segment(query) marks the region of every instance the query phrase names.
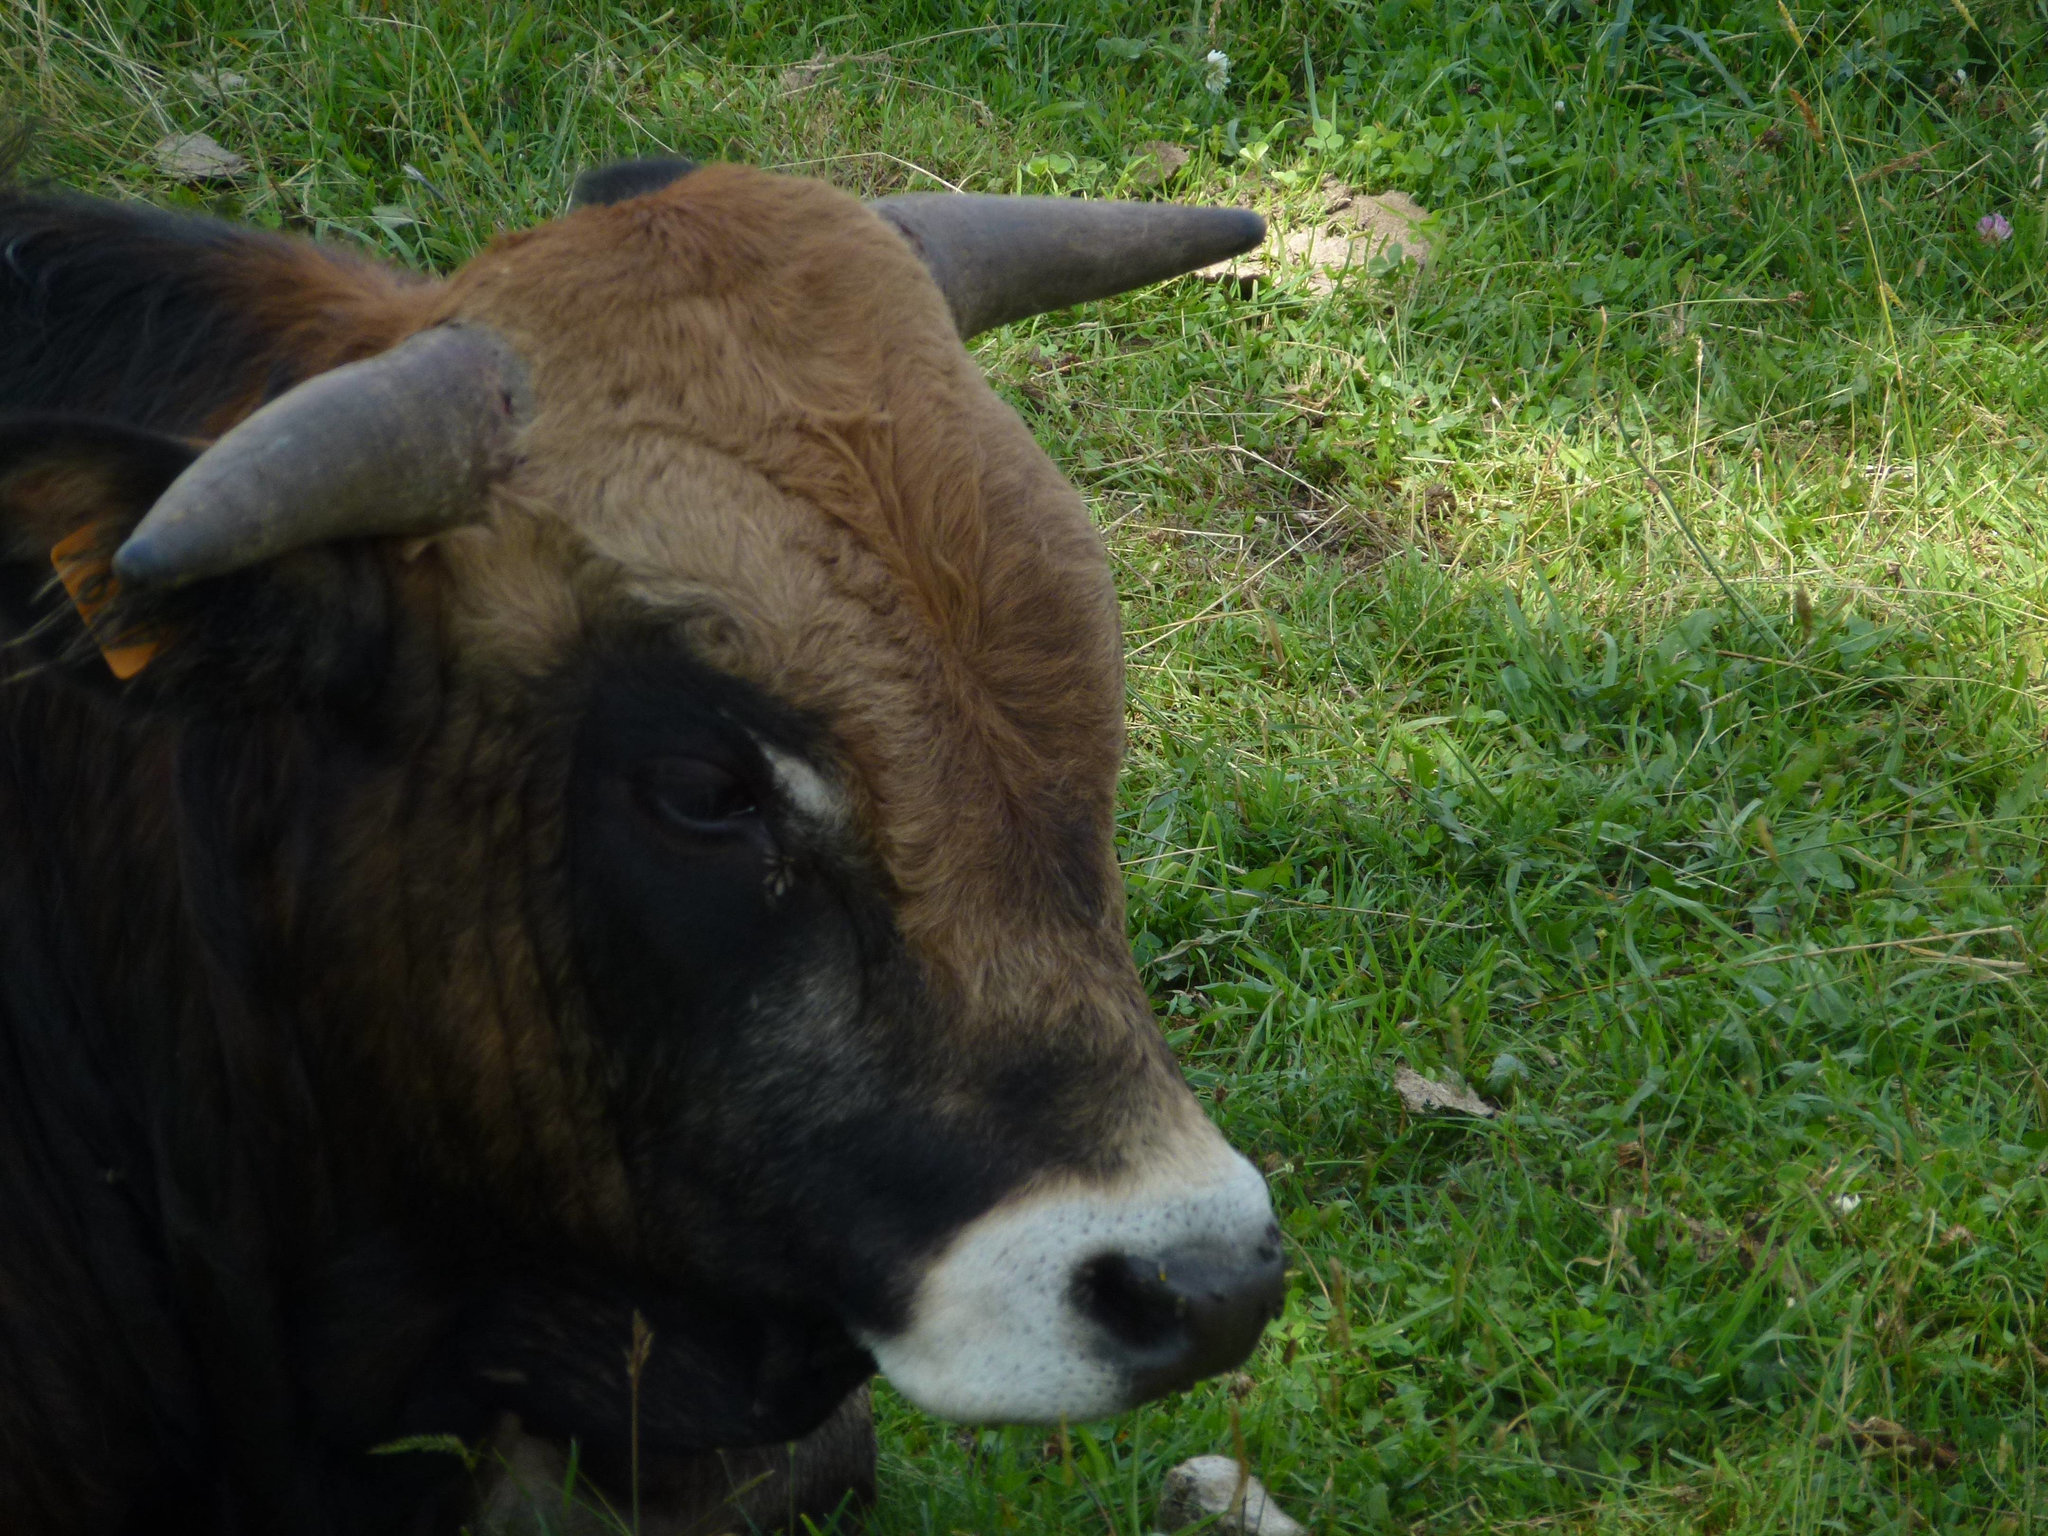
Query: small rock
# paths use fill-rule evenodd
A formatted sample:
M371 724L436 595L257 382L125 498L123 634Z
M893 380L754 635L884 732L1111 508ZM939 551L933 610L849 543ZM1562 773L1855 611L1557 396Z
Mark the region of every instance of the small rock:
M1157 187L1168 181L1190 161L1190 153L1186 148L1168 141L1154 140L1139 144L1130 165L1130 180L1138 186Z
M186 72L186 79L198 94L211 99L223 99L247 89L248 81L246 74L231 71L194 70Z
M1221 1516L1209 1530L1238 1536L1306 1536L1306 1528L1280 1510L1260 1481L1242 1470L1233 1457L1214 1455L1193 1458L1171 1469L1164 1477L1157 1513L1159 1524L1170 1533L1206 1520Z
M1289 271L1305 273L1307 290L1318 295L1330 293L1345 270L1366 267L1374 258L1406 259L1419 270L1427 267L1436 252L1418 229L1430 214L1405 193L1394 189L1377 195L1364 193L1328 177L1321 187L1322 213L1307 223L1270 218L1268 240L1259 249L1201 270L1201 277L1252 287Z
M1488 1118L1496 1117L1498 1109L1461 1084L1445 1084L1426 1077L1403 1065L1395 1071L1393 1082L1394 1089L1411 1112L1453 1112Z
M242 156L226 149L211 137L202 133L172 135L161 140L152 148L151 157L158 170L171 179L185 183L237 179L247 168L247 160Z

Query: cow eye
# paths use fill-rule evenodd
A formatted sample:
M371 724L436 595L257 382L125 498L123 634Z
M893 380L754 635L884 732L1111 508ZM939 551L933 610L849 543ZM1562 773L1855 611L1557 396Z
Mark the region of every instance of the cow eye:
M665 827L700 834L730 832L736 825L758 815L759 803L753 791L736 773L703 758L671 758L645 765L635 777L634 794L644 814Z

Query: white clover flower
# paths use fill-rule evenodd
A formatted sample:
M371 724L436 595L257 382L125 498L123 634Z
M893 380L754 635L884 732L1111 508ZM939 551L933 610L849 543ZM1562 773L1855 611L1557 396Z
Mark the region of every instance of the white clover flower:
M1230 63L1229 56L1220 50L1210 50L1205 58L1204 87L1212 94L1221 95L1228 84Z

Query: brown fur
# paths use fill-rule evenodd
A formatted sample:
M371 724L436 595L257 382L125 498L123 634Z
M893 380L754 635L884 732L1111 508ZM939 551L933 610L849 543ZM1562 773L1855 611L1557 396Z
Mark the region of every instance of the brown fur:
M612 627L672 625L703 661L822 721L864 846L885 876L890 914L957 1037L936 1043L917 1083L966 1120L1002 1052L977 1047L1022 1037L1088 1084L1073 1175L1102 1174L1209 1134L1156 1034L1125 940L1112 799L1123 742L1120 639L1107 562L1079 498L977 372L924 268L895 232L857 202L820 184L713 166L653 194L502 238L445 283L419 283L283 242L255 242L222 270L269 340L245 390L205 422L220 432L285 385L453 319L495 327L529 363L534 404L516 468L471 528L374 554L388 580L406 679L406 746L350 804L331 890L251 901L307 1009L294 1038L323 1068L306 1123L373 1163L400 1139L437 1179L536 1245L660 1274L692 1238L637 1211L595 1044L578 1024L560 887L568 735L535 698L584 639ZM63 480L37 494L53 537L101 487ZM328 570L317 553L279 563L279 583ZM412 1176L410 1157L389 1156L390 1179ZM175 726L137 727L163 749Z
M1022 934L1118 910L1107 801L1122 741L1119 637L1105 560L1078 497L961 350L943 299L898 235L853 199L815 182L714 165L652 195L502 237L443 285L417 285L380 268L281 242L237 255L236 292L277 339L277 363L301 378L385 349L423 326L459 317L496 326L532 363L539 411L522 444L527 465L502 491L485 528L438 541L449 623L463 654L532 673L554 659L586 616L563 575L561 539L521 522L550 524L647 602L716 613L722 664L840 725L913 941L970 993L992 984ZM1042 826L1050 806L1091 821L1075 913L1015 910L1065 883L1019 857L1072 844L1083 829ZM261 402L254 391L211 422L220 431Z
M530 364L535 406L514 472L477 525L389 556L397 589L443 639L451 708L411 781L364 823L356 888L394 891L394 905L357 918L387 929L394 968L445 976L430 1031L363 998L350 1047L452 1147L488 1148L505 1198L542 1208L572 1231L630 1242L624 1193L575 1035L507 1000L544 998L558 963L519 912L435 911L444 871L548 856L475 810L517 816L530 749L503 707L621 606L670 617L710 662L829 722L860 823L892 886L899 929L969 1028L1048 1031L1128 1084L1130 1135L1170 1144L1200 1116L1159 1049L1125 941L1112 800L1123 740L1120 639L1107 562L1079 498L962 350L943 297L897 233L854 199L817 182L713 165L652 194L502 237L446 282L429 284L295 242L260 239L234 252L215 279L261 322L272 378L211 418L221 431L289 376L308 377L455 318L494 326ZM441 844L434 858L389 833L393 824ZM417 803L422 787L465 804Z
M261 371L250 369L250 387L243 395L210 414L204 425L205 436L216 436L288 385L383 351L420 327L434 300L435 287L398 270L293 240L252 241L226 252L214 269L223 299L229 299L265 344Z
M726 668L832 720L914 946L944 980L998 1010L1064 976L1129 985L1109 805L1122 738L1119 637L1105 560L1078 498L961 351L942 298L900 238L855 201L823 186L727 166L704 170L655 195L503 238L450 281L436 313L497 326L532 363L538 411L524 442L526 465L502 491L489 529L441 541L447 603L466 655L531 667L557 651L580 619L550 539L512 531L525 519L562 526L638 600L695 614Z
M967 1028L1046 1031L1123 1082L1132 1138L1171 1144L1200 1116L1159 1049L1125 942L1111 798L1123 741L1120 639L1106 560L1078 497L962 351L943 299L899 236L855 201L823 185L725 165L701 171L656 194L503 237L444 285L423 320L485 322L511 339L531 366L536 411L520 445L524 459L480 525L440 539L403 577L445 628L463 695L487 715L621 605L671 616L710 662L830 721L857 813L896 893L896 919L935 986L958 1002ZM367 1032L359 1049L430 1120L459 1114L448 1084L469 1082L468 1112L446 1127L450 1147L490 1146L503 1191L589 1240L631 1245L633 1223L575 1040L505 1002L543 995L521 914L441 932L431 911L406 907L402 870L489 869L526 843L439 806L408 809L422 836L469 826L469 841L430 862L380 828L365 838L361 889L397 889L403 918L377 913L405 952L434 956L448 979L429 1035L396 1017ZM413 787L492 782L503 806L519 803L499 774L523 769L526 746L483 719L453 721ZM526 883L510 871L482 877L511 891Z

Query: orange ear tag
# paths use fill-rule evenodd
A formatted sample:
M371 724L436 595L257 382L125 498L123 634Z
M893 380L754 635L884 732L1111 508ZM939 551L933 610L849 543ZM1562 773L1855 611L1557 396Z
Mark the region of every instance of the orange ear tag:
M64 538L50 550L52 563L82 620L90 627L93 619L117 597L120 588L107 559L96 551L101 541L99 527L90 523ZM140 673L162 650L161 640L145 639L116 644L100 643L101 654L116 678L125 681Z

